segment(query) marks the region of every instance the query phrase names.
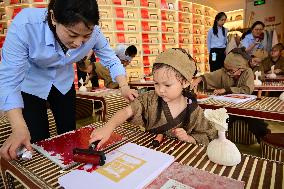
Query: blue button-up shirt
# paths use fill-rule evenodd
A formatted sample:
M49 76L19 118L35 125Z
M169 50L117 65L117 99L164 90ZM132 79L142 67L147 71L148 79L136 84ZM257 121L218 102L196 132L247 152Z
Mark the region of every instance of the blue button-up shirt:
M225 27L225 36L224 36L222 31L222 27L218 27L218 36L214 35L213 32L213 28L212 28L208 31L207 38L207 45L208 51L209 53L212 48L226 48L227 44L227 35L228 31Z
M241 42L241 46L247 48L252 44L255 42L255 38L253 37L252 33L248 34L247 34L243 40ZM264 45L261 43L260 43L256 45L252 50L247 53L250 55L252 55L255 50L258 49L264 49Z
M93 32L89 40L78 48L68 50L65 55L49 27L46 19L47 9L28 8L21 11L14 19L9 28L2 51L2 63L0 63L0 110L6 111L17 108L23 108L23 100L20 91L37 96L46 100L53 84L62 94L66 94L71 88L74 78L74 74L73 63L80 60L92 49L93 49L103 65L110 69L111 76L113 80L119 75L125 75L125 70L104 36L98 26L94 26Z

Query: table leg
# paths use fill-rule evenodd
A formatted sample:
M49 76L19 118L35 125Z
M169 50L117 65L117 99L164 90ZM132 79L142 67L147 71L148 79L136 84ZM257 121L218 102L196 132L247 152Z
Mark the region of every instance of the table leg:
M21 184L24 186L26 186L29 188L35 189L39 189L43 188L35 182L34 181L34 180L27 176L27 173L19 168L17 168L10 162L2 158L0 158L0 170L3 178L4 184L6 189L13 189L15 188L14 183L14 179L16 179Z
M262 90L260 88L257 93L257 100L261 100Z

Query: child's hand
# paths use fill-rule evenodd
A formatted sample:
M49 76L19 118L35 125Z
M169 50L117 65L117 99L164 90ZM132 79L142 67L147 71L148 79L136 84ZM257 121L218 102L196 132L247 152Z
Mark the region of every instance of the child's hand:
M224 89L215 89L213 93L213 95L221 95L225 93L227 91Z
M183 128L176 128L172 130L173 135L175 135L179 140L192 143L196 143L195 139L189 135L187 133Z
M274 73L277 74L281 73L281 69L276 69L275 68Z
M195 79L194 79L191 84L190 87L191 91L194 87L195 89L198 85L202 80L202 79L203 78L199 77Z
M97 147L98 149L108 140L111 135L113 131L113 129L111 127L105 126L104 127L96 129L93 131L90 137L89 143L91 144L91 143L96 141L101 140L98 144Z
M260 65L261 61L261 60L262 59L258 58L255 57L251 59L250 64L252 67L255 67Z

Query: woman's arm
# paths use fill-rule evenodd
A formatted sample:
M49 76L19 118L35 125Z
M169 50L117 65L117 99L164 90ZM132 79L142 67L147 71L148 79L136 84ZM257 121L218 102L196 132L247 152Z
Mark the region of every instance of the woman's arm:
M93 49L98 57L100 58L100 62L101 62L103 66L107 67L110 71L110 74L113 81L117 81L118 84L121 89L122 95L126 99L131 101L135 99L138 95L137 91L129 88L126 77L126 73L125 69L121 63L119 59L114 52L110 47L105 37L102 33L98 28L94 28L96 29L98 33L98 37L97 42L94 47Z
M22 109L24 106L23 100L21 94L21 84L24 79L26 70L28 63L28 47L26 39L27 35L24 30L21 26L17 25L17 19L20 17L16 17L10 26L9 30L6 37L4 45L2 51L2 62L0 65L0 109L7 112L7 115L12 128L12 134L8 138L3 145L0 150L0 156L8 160L16 158L16 150L23 144L28 150L32 150L30 142L30 134L22 114Z
M253 50L258 43L255 41L251 41L250 37L251 35L252 34L248 34L241 42L241 46L245 47L245 51L249 53Z
M208 53L210 53L211 45L211 44L212 31L213 31L211 28L208 32L207 37L207 43Z

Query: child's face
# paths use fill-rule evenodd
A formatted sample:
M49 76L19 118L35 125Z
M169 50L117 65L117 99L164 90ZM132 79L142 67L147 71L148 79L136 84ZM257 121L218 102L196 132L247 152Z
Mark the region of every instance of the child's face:
M273 58L277 58L281 56L281 53L277 48L273 48L271 51L271 57Z
M182 94L183 87L187 86L185 85L187 84L183 84L177 79L175 71L172 70L167 68L162 67L154 72L153 79L155 83L154 85L156 94L161 97L162 97L165 102L169 102L174 100L181 96Z
M230 77L234 78L238 78L241 74L243 70L244 69L236 68L227 68L225 67L226 72Z

